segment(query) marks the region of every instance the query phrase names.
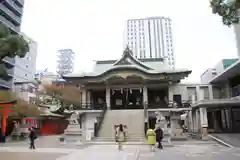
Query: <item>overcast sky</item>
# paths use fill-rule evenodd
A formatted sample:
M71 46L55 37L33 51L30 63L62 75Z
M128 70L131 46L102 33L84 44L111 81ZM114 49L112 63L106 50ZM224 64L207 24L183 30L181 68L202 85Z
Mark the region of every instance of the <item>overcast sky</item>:
M222 25L220 18L212 14L209 5L209 0L116 0L25 0L25 7L23 19L22 30L24 32L38 42L39 46L37 61L37 69L41 70L46 68L50 71L56 72L56 54L57 49L70 48L76 53L75 62L75 71L90 71L93 64L93 60L98 60L117 59L122 55L123 49L123 32L125 21L131 18L143 18L151 16L162 16L171 17L173 22L173 37L174 51L176 58L176 68L186 68L194 71L188 79L189 82L200 82L200 74L204 72L207 68L214 66L217 62L223 58L235 58L237 54L234 34L232 29Z

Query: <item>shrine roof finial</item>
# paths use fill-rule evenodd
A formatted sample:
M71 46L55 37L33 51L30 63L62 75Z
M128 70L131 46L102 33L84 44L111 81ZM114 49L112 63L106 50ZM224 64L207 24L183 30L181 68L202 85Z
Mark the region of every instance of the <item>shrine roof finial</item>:
M131 49L130 49L128 45L127 45L123 53L123 55L128 54L134 55L133 54L133 53Z

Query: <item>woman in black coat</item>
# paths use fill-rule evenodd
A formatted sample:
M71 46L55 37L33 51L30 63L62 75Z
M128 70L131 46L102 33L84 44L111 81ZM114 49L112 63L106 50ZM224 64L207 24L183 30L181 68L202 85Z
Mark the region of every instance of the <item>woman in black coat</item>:
M158 147L159 149L163 149L162 143L163 135L163 130L159 127L158 126L155 130L156 136L156 142L158 143Z

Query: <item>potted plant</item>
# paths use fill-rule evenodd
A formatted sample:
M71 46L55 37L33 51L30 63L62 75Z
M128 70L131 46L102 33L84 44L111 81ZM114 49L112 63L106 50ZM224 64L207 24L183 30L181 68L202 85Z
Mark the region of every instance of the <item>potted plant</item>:
M222 17L222 21L224 25L230 26L239 22L240 12L238 13L239 8L240 10L240 0L210 0L210 6L212 9L213 14L216 14Z

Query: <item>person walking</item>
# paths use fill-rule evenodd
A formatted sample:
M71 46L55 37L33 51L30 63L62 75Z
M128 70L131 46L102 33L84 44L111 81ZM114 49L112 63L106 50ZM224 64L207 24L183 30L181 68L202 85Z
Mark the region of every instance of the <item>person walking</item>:
M31 132L29 132L30 146L29 148L31 149L35 149L35 139L37 138L34 128L30 128L29 131Z
M125 137L124 128L122 124L120 124L117 129L116 136L116 140L118 144L118 150L122 150L123 149L122 146L123 141L124 143Z
M147 135L146 133L147 137L147 140L150 147L150 151L153 152L155 151L156 138L156 134L153 129L149 128L147 131Z
M163 131L159 125L155 130L156 136L156 140L158 144L158 147L156 148L163 149L162 143L163 135Z

